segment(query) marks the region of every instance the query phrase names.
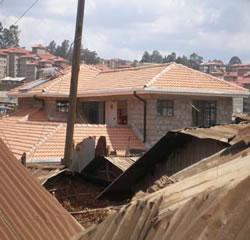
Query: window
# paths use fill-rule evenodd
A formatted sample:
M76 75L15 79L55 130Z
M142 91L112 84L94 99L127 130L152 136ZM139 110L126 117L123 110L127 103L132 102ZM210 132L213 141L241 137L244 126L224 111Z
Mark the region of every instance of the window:
M172 100L158 100L157 103L157 114L161 116L173 116L174 114L174 101Z
M68 112L69 110L69 102L67 101L56 101L56 111L59 112Z
M86 119L88 123L93 124L104 124L105 118L105 113L104 108L105 110L104 102L83 102L82 105L82 114L84 118L85 119Z
M250 112L250 99L248 98L243 98L243 113L249 114Z
M194 102L193 100L192 108L193 126L201 126L206 127L211 126L216 124L216 101L205 101L195 100Z

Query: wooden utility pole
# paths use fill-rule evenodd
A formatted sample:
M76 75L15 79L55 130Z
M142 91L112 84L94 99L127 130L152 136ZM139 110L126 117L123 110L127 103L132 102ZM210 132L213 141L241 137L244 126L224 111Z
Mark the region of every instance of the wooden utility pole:
M65 145L64 158L61 163L65 166L70 167L72 160L73 141L74 129L75 118L77 98L77 94L78 78L80 66L81 45L82 41L82 34L84 14L85 2L85 0L78 0L77 16L76 21L75 35L73 53L72 63L71 82L70 89L69 110L68 114L67 127Z

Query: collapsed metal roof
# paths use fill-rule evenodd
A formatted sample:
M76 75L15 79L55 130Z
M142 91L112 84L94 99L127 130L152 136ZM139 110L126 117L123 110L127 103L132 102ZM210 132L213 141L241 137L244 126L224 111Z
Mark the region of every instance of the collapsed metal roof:
M152 169L155 167L156 163L160 161L163 154L168 156L176 149L182 145L184 141L190 141L190 137L194 137L198 139L211 139L220 142L225 143L225 147L234 144L243 140L247 138L243 133L250 130L250 123L244 122L237 124L229 124L219 125L208 128L188 128L170 131L160 140L147 152L113 182L97 197L100 198L106 198L110 194L117 196L118 191L120 196L123 194L131 194L131 186L132 186L148 174L152 173Z
M135 197L132 202L121 209L118 213L114 214L102 223L94 228L85 231L78 235L74 240L92 240L96 239L109 240L123 240L130 239L139 240L143 239L148 240L163 240L210 239L219 240L225 238L229 240L240 239L238 240L248 239L250 232L250 219L248 210L250 195L250 148L244 143L240 144L238 143L218 153L178 173L176 179L182 179L175 183L168 186L161 190L143 197Z
M11 239L45 239L43 240L52 239L56 240L61 239L69 239L78 233L83 230L80 224L57 202L55 198L46 191L28 172L14 156L5 145L3 141L0 138L0 210L0 234L1 238L6 240Z
M68 168L67 170L64 165L54 165L36 164L28 164L27 167L27 169L33 177L37 179L41 185L44 185L49 179L58 175L64 172L70 171L71 172Z

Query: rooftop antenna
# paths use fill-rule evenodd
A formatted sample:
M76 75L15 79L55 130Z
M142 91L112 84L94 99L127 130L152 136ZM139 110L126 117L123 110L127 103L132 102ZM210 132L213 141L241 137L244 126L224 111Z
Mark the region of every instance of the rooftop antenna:
M73 53L72 62L72 66L71 79L70 90L69 107L67 123L67 127L65 145L64 157L61 162L62 165L67 165L65 166L70 167L72 160L73 140L74 128L76 108L77 96L78 77L79 73L80 65L80 56L81 50L82 34L84 14L85 4L85 0L78 0L77 16L76 21L75 33Z

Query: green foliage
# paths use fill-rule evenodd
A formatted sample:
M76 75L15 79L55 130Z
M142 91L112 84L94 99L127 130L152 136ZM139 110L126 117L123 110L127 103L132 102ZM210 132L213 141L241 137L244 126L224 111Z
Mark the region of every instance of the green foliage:
M69 49L69 40L65 40L61 43L62 44L57 46L55 51L55 55L58 56L62 57L66 59Z
M70 44L69 40L65 40L60 44L62 45L57 45L55 41L51 41L47 47L46 46L47 51L56 56L59 56L64 58L70 62L72 62L73 50L73 46L74 45ZM81 52L81 61L85 62L87 64L98 64L100 61L100 59L98 55L95 51L91 51L88 49L82 49Z
M53 39L53 42L52 40L46 48L47 51L54 55L55 55L56 51L56 43Z
M176 61L176 54L177 53L173 52L171 54L166 57L165 55L163 63L177 62Z
M158 52L160 51L154 50L151 56L151 62L156 63L162 63L163 58L161 54Z
M146 51L143 53L142 59L139 61L143 63L147 63L151 62L151 58L150 54Z
M86 48L87 49L82 49L81 52L81 61L82 61L87 64L93 64L95 65L99 63L100 62L100 58L99 58L97 53L94 51L90 51L90 50Z
M183 64L184 65L198 70L199 68L200 63L204 62L203 61L203 57L202 57L195 53L191 54L189 58L185 56L178 56L177 58L177 54L174 52L166 56L166 54L163 58L159 51L155 50L154 50L151 55L148 51L145 51L143 54L140 62L143 63L166 63L175 62L179 64Z
M199 66L203 61L203 57L200 56L195 53L194 53L190 55L190 60L189 58L190 66L190 67L194 69L199 70Z
M230 59L229 64L229 65L238 64L242 64L242 62L240 58L236 56L234 56Z
M12 25L8 28L5 28L3 27L1 21L0 24L0 49L15 47L19 47L19 35L20 31L18 30L18 26Z

